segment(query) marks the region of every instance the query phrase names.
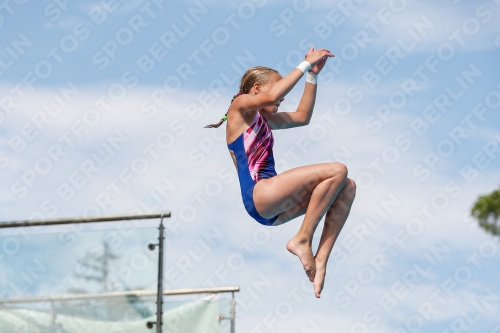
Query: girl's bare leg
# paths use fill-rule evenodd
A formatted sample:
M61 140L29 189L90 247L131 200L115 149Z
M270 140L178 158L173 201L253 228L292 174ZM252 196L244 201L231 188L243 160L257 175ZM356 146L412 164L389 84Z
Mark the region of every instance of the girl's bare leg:
M324 226L317 252L315 257L316 267L316 274L313 285L316 297L319 298L323 287L326 271L326 267L328 259L334 244L349 214L355 195L355 182L348 178L341 192L326 214Z
M283 219L287 219L287 207L298 205L309 197L307 208L303 222L298 232L287 244L287 250L298 256L310 280L314 280L316 263L311 248L313 234L320 220L331 206L344 185L347 177L347 169L341 163L325 163L292 169L277 176L259 181L255 187L253 195L255 205L260 215L264 217L270 217L281 214L275 225L283 223ZM302 195L298 196L300 191Z
M312 241L315 230L321 219L332 205L335 199L341 190L345 180L344 175L339 175L325 180L318 184L311 195L304 219L300 228L296 235L289 240L286 247L290 252L298 256L305 269L307 275L311 281L314 281L316 267L316 263L313 256L312 247Z

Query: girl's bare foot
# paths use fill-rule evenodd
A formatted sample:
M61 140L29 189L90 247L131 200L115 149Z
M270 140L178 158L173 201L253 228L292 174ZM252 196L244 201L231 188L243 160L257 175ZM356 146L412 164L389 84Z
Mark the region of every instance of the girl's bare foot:
M316 298L320 298L320 295L322 291L324 284L325 277L326 271L326 265L323 263L318 263L320 262L316 263L316 273L313 285L314 290Z
M288 241L286 247L288 251L297 256L298 256L308 277L311 282L313 282L315 277L316 266L311 247L308 241L299 241L294 237Z

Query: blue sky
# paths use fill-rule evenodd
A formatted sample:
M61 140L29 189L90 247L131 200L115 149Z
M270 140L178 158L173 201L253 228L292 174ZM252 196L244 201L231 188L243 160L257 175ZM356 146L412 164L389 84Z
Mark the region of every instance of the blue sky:
M468 212L477 197L499 187L500 68L498 62L500 44L499 1L447 1L436 4L429 1L251 1L232 3L208 0L175 2L143 1L28 2L20 5L13 1L0 9L0 124L0 220L115 214L146 210L172 210L173 217L168 223L167 269L165 283L170 289L211 285L241 285L237 323L242 332L266 332L276 330L315 331L380 332L452 332L463 325L472 331L497 332L500 305L498 241L479 228ZM286 252L285 243L299 227L300 219L278 228L264 228L251 219L242 207L237 178L225 146L224 126L216 130L201 130L204 125L215 122L224 114L245 68L261 65L277 68L284 76L298 64L310 45L327 48L337 55L329 60L319 79L317 103L310 126L274 132L277 172L306 164L343 161L359 187L351 215L334 248L322 299L316 300L297 259ZM22 273L37 251L29 239L4 229L0 277L2 292ZM68 232L78 240L65 249L65 238L45 243L46 250L75 253L96 247L83 241L93 229L103 229L93 236L99 240L115 232L142 237L138 227L157 225L155 221L131 225L88 226ZM76 269L70 255L56 264L42 257L49 270L28 289L30 294L42 295L62 278ZM143 250L124 241L116 243L116 251L126 254L115 270L128 266L125 261ZM294 111L304 84L303 78L282 104L280 110ZM15 237L21 244L16 255L17 265L5 244L7 237ZM128 280L116 273L126 287L139 287L146 280L138 273ZM26 228L28 234L45 232Z

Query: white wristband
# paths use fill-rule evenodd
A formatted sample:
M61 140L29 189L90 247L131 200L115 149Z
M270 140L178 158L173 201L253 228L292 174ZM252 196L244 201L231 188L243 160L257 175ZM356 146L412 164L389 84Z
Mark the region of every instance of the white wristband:
M300 70L304 73L310 69L311 68L311 64L308 62L306 61L304 61L300 63L296 68L298 68Z
M309 71L308 70L306 78L306 82L308 82L312 84L317 84L317 80L318 74L315 74Z

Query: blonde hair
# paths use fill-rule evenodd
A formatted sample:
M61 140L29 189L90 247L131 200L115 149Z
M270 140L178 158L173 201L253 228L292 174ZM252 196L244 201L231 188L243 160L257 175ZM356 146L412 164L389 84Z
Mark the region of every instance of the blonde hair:
M271 75L279 74L279 72L271 68L262 66L256 66L247 70L243 75L240 81L239 92L235 95L233 97L230 104L234 101L235 98L242 94L248 94L250 90L254 85L255 83L259 83L263 85L267 84ZM203 128L218 128L227 118L227 111L226 113L217 124L209 124Z

